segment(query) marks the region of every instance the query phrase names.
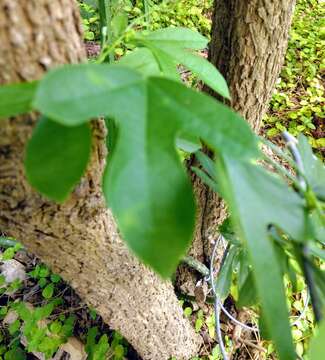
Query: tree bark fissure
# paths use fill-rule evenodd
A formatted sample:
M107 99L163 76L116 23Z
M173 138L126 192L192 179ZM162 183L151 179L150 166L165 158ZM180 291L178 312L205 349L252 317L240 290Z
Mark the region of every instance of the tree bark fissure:
M187 359L198 352L200 340L188 321L184 318L171 284L161 280L151 271L142 265L128 250L121 240L111 213L106 209L101 191L101 178L106 156L104 124L97 120L93 125L93 147L92 156L87 172L69 199L62 206L48 201L31 189L25 178L23 165L25 145L31 134L37 115L30 115L2 121L0 125L0 230L16 238L70 283L85 302L96 309L108 324L122 333L144 359L156 360L168 359L174 355L179 359ZM65 63L74 63L86 60L81 38L81 31L78 10L72 0L31 0L24 2L17 0L0 0L0 84L38 79L50 68Z
M241 0L215 0L214 7L213 24L209 55L210 60L220 71L228 82L232 99L231 106L247 120L255 131L259 130L262 118L267 108L275 84L280 72L287 46L288 33L290 28L295 0L278 0L274 1L260 0L245 1Z

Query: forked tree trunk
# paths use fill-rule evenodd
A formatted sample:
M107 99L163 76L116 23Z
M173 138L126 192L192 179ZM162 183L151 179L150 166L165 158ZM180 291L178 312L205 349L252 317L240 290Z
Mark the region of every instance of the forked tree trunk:
M25 179L23 166L24 148L33 128L35 116L30 115L14 119L8 119L0 122L0 230L16 238L66 280L68 281L86 303L95 308L107 323L122 333L144 359L153 360L163 360L175 356L179 359L187 359L198 352L199 340L188 321L184 318L171 284L160 280L157 276L138 262L129 252L120 238L111 214L105 207L101 191L101 177L106 152L104 143L105 129L99 121L94 124L92 157L87 173L69 199L62 206L48 201L31 189ZM85 57L81 36L79 16L73 0L0 0L0 84L37 79L49 68L63 63L83 61Z

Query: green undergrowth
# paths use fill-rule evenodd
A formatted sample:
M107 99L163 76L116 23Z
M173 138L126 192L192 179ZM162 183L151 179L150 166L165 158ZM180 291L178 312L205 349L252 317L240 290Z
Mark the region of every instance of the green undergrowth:
M292 26L284 65L270 104L270 110L264 120L267 136L272 137L279 135L282 131L287 130L295 136L301 133L305 134L314 148L325 154L325 125L324 121L325 113L325 109L324 105L325 101L324 85L325 65L325 3L321 0L298 0Z
M42 352L47 360L54 355L62 344L66 343L70 337L77 337L83 344L89 360L101 360L107 358L114 360L127 359L131 348L119 333L109 330L94 310L82 304L69 286L65 284L61 277L51 272L49 268L28 255L19 243L5 248L0 248L2 253L0 262L16 259L25 265L28 277L23 281L16 280L8 284L1 275L0 280L0 360L26 360L32 352ZM291 310L291 322L295 321L292 331L297 353L301 356L305 356L309 341L313 331L313 316L310 307L304 310L307 295L304 282L299 277L294 287L286 279L287 297L288 306ZM219 347L216 343L215 320L212 308L207 307L203 309L199 308L194 300L190 300L185 297L179 301L184 310L184 316L190 320L194 327L196 332L205 337L205 349L200 357L195 357L190 360L218 360L222 359ZM245 352L250 356L250 347L239 347L236 351L231 337L235 325L230 323L225 328L225 343L227 351L234 351L241 355ZM265 359L275 359L275 350L273 344L257 337L250 341L265 349ZM232 286L231 299L237 299L236 286ZM256 315L252 312L253 325L256 325ZM27 344L22 344L22 337L26 338Z
M117 0L112 2L114 8L112 12L113 17L117 12L127 14L128 19L128 23L135 22L135 30L141 30L147 28L154 30L171 26L179 26L188 28L199 31L202 35L210 37L211 20L210 16L213 0L156 0L148 1L148 16L145 15L144 0L137 0L133 1L127 0ZM91 0L84 0L79 2L80 9L83 22L85 40L95 41L100 42L100 35L99 16L97 8L97 1ZM124 20L120 17L117 17L117 20L113 22L113 26L121 27Z
M73 337L77 337L84 346L84 350L87 354L87 359L94 360L102 360L107 358L114 360L123 360L129 351L128 344L119 333L110 330L94 310L85 306L69 286L64 283L60 276L52 273L47 266L38 262L27 254L19 243L5 248L1 248L0 264L16 258L20 264L24 264L27 276L25 280L15 280L8 283L3 275L0 275L0 360L23 360L32 358L31 354L35 352L42 353L46 359L52 358L61 346L67 342Z

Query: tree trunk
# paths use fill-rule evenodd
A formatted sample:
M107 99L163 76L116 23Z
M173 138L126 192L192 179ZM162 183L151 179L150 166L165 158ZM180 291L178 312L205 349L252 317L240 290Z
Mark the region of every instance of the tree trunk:
M225 78L229 86L232 99L230 103L231 107L242 115L257 133L261 125L262 118L267 108L275 83L279 75L284 58L295 0L277 0L273 1L261 0L215 0L212 30L212 38L209 49L209 61L216 66ZM193 175L193 183L198 205L195 239L189 252L193 256L200 261L209 262L212 247L218 235L217 228L227 216L224 202L212 191L203 184L200 179ZM195 284L201 275L183 265L178 272L178 287L191 294L194 292ZM221 247L216 260L216 264L222 258L223 247ZM196 159L191 159L189 167L193 165ZM209 89L205 88L205 92L212 93Z
M224 76L228 83L232 99L231 106L237 111L250 123L254 130L258 131L261 125L262 118L267 108L276 81L279 75L287 46L287 41L294 8L295 0L215 0L212 31L212 38L209 51L209 59L219 70Z
M187 359L198 352L199 340L188 321L184 318L171 284L160 280L157 276L138 262L129 252L120 238L111 213L105 208L101 190L101 177L106 153L104 141L106 131L100 121L94 122L92 159L86 174L68 200L62 206L48 201L31 189L24 176L23 161L25 144L31 133L36 116L31 115L13 119L8 119L0 122L0 231L16 238L66 280L68 281L86 303L95 308L108 324L122 333L144 359L161 360L175 356L179 359ZM40 78L48 68L67 62L73 63L85 60L84 48L81 39L79 15L73 0L0 0L0 84L30 80Z

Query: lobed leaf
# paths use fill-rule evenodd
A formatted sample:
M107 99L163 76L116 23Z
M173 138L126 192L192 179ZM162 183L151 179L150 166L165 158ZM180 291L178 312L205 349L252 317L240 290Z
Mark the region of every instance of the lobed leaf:
M115 102L112 116L116 119L119 135L104 175L104 190L107 200L115 215L122 234L133 251L147 264L151 266L164 277L170 276L192 239L195 216L194 200L189 180L179 159L175 145L179 134L187 134L201 138L217 151L223 151L231 156L248 157L258 154L253 135L245 121L224 105L203 94L199 94L179 83L167 79L149 78L143 85L141 91L138 86L131 88L124 95L128 100L127 108L123 103Z
M34 103L36 108L58 123L44 119L36 130L28 149L26 162L27 174L31 184L50 198L63 201L79 179L86 165L89 141L80 139L87 136L86 125L78 126L90 118L101 115L116 121L117 133L105 173L103 187L106 198L117 220L120 231L128 244L137 255L164 277L170 276L188 247L193 235L195 215L195 206L190 182L176 150L177 139L184 137L203 140L213 150L227 155L232 158L249 159L259 155L256 138L245 121L227 107L208 96L187 88L182 84L168 79L156 77L143 77L130 68L114 65L83 64L64 67L51 71L40 84ZM70 128L59 124L74 126ZM74 157L78 160L73 164Z

